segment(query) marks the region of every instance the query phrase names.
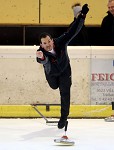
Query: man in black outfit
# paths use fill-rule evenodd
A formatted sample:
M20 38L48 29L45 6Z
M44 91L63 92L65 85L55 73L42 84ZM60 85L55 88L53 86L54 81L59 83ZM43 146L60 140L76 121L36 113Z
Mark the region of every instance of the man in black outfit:
M110 46L114 46L114 0L109 0L108 3L107 8L108 6L108 13L107 11L108 15L103 18L101 25L101 37L102 35L101 40L101 45Z
M61 129L65 126L66 121L69 114L70 104L70 90L72 82L71 81L71 70L70 61L67 52L67 46L72 39L79 33L84 23L85 18L87 13L88 13L89 9L87 4L85 4L82 8L82 9L78 17L74 19L71 26L69 27L68 31L63 34L59 37L55 39L52 38L50 34L46 33L42 33L39 38L40 42L40 48L36 51L37 62L43 64L46 79L49 85L52 89L56 89L59 88L61 100L61 115L60 119L58 123L58 128Z

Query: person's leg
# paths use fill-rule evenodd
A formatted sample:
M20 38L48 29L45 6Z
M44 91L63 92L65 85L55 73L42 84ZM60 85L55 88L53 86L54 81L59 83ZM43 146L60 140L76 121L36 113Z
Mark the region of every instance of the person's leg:
M59 86L59 78L55 76L46 75L46 79L49 85L52 89L57 89Z
M67 116L69 115L70 103L70 88L72 83L71 78L71 69L69 65L66 70L61 75L59 78L59 87L61 99L61 115L60 120L58 124L58 128L63 128L65 125L66 119L67 121Z

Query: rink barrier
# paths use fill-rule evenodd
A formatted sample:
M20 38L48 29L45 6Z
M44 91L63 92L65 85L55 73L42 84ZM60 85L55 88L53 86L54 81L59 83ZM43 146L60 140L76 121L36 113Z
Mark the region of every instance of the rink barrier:
M31 117L40 117L35 111L29 104L39 102L39 103L44 102L42 103L51 102L58 102L58 91L54 96L53 94L49 95L51 93L43 77L44 73L41 66L37 64L36 59L36 51L39 46L0 46L0 51L1 69L1 80L0 105L0 117L14 117L18 118ZM77 81L72 85L72 90L71 92L72 96L70 113L69 117L75 118L79 117L86 118L98 118L110 116L112 113L111 105L105 103L101 103L105 105L101 105L99 101L99 103L95 103L91 95L90 85L89 87L90 79L88 77L91 72L90 65L92 58L97 59L113 59L114 53L114 47L108 47L108 49L105 47L100 47L92 46L82 47L68 47L69 56L70 56L73 68L72 71L75 72L75 76L73 76L73 81ZM45 106L38 106L39 110L47 117L60 117L60 106L50 106L50 110L47 112ZM80 66L84 66L83 68L83 72L79 73L75 70L80 69ZM86 61L81 61L84 59ZM76 80L79 78L81 80ZM82 84L83 86L85 88L82 88ZM37 70L40 70L38 73ZM33 73L31 76L31 72ZM79 89L79 91L76 90ZM39 77L38 74L39 73Z
M55 103L59 102L60 98L59 95L58 90L52 90L49 86L45 78L44 71L42 65L41 65L36 62L36 50L40 47L35 45L33 46L0 46L0 66L1 70L0 75L0 105L28 105L34 102L35 103ZM113 65L114 63L112 64L114 56L114 47L92 46L68 46L68 51L71 62L72 70L72 77L71 100L71 105L108 105L113 98L113 96L108 98L106 97L102 98L103 92L99 92L99 90L100 86L95 85L95 87L91 86L91 83L93 83L91 79L93 71L91 71L95 69L95 73L97 71L96 68L98 69L95 65L97 59L100 59L99 65L100 63L103 58L103 65L105 60L104 59L109 60L111 59L110 67L104 67L111 70L110 72L113 76ZM111 88L112 93L113 91L113 87L107 89L109 90L107 90L103 89L108 92ZM102 72L102 68L98 73L98 76Z
M70 109L70 113L69 117L72 118L103 118L111 115L112 113L112 106L110 105L71 105ZM41 118L41 116L33 109L31 105L0 105L0 118L38 118L36 117ZM39 111L46 117L60 117L60 106L53 106L51 105L48 110L46 110L46 106L38 106Z

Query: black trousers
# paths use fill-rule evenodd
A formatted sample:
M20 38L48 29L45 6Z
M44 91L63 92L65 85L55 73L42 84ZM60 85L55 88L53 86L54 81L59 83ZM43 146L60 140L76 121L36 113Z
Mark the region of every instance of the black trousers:
M56 76L52 75L53 76L49 75L46 75L46 78L50 87L53 89L55 89L59 88L61 100L61 118L65 118L69 115L70 103L70 90L72 82L71 77L71 70L70 63L67 68L66 67L65 71L60 74Z

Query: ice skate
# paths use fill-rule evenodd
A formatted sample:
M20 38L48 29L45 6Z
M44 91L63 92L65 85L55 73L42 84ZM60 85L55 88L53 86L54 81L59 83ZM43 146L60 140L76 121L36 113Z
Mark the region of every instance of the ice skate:
M62 136L61 138L57 139L54 140L55 143L62 145L67 145L71 146L75 144L75 142L70 140L67 136Z
M106 122L114 122L114 102L112 102L112 115L104 119Z
M60 138L56 139L54 139L54 142L60 145L62 145L71 146L75 144L75 142L69 139L67 135L66 134L67 129L68 121L66 121L65 128L65 135Z
M113 115L104 119L106 120L104 121L109 122L114 122L114 116Z

